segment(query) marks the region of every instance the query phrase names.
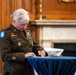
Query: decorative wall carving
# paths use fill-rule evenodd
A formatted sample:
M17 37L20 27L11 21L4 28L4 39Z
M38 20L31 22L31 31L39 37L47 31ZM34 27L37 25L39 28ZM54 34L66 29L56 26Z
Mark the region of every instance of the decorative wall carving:
M76 2L76 0L59 0L60 3L61 1L64 2Z

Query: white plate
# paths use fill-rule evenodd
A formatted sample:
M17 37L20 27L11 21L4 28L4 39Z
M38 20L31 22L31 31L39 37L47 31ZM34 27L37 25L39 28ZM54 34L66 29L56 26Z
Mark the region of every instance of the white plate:
M48 54L48 56L59 56L63 53L64 49L54 48L44 48L44 49Z

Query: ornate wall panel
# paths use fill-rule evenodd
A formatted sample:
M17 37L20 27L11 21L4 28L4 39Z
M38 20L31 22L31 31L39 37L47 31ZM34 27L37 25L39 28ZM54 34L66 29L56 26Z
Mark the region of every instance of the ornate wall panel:
M67 2L69 3L63 2L59 2L59 0L43 0L42 6L43 4L43 10L42 15L46 17L46 19L59 19L57 20L61 19L64 20L65 19L69 19L67 20L72 19L76 19L76 2Z

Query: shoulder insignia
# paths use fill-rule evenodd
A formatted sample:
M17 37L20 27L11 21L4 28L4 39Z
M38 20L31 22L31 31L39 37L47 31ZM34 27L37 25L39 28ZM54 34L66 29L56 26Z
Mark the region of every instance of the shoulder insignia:
M30 37L31 36L30 32L27 32L27 37Z
M5 34L4 30L3 32L2 30L0 33L0 38L3 38Z

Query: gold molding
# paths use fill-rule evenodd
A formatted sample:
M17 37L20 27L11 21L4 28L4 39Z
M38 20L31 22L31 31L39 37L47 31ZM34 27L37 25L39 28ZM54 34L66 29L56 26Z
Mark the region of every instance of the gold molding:
M59 0L59 2L76 2L76 0Z
M40 15L39 20L42 20L42 0L38 0L40 1L39 7L40 9L39 8Z

